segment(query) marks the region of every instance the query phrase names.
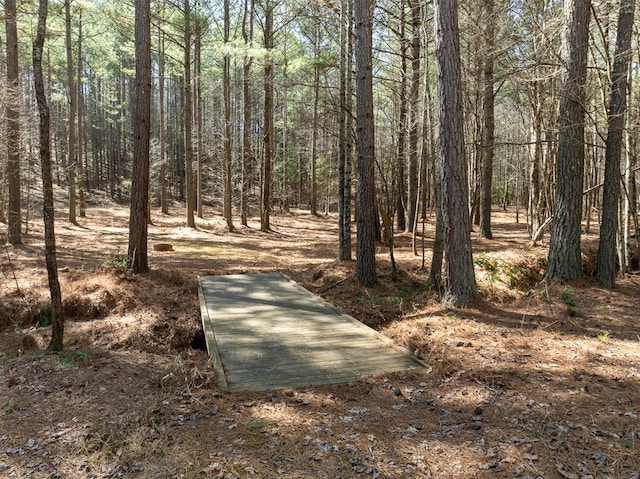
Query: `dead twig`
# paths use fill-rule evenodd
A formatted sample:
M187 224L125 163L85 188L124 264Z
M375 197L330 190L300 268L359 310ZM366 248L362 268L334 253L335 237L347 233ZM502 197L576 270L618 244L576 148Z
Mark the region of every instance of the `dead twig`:
M323 293L343 283L352 277L352 275L348 275L348 276L341 280L323 287L318 290L318 293Z
M23 294L19 286L19 285L15 272L15 270L12 263L7 245L6 244L4 245L9 267L10 269L17 288L18 295L22 297L24 295Z

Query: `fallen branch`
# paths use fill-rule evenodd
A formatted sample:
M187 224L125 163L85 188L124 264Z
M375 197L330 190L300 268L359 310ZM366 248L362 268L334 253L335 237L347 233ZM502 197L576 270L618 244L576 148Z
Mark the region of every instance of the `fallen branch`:
M323 293L341 284L349 279L353 275L348 275L348 276L341 280L319 289L317 293Z
M551 216L545 220L536 231L531 240L529 244L529 247L535 247L537 243L541 238L546 227L550 224L553 219L553 216Z

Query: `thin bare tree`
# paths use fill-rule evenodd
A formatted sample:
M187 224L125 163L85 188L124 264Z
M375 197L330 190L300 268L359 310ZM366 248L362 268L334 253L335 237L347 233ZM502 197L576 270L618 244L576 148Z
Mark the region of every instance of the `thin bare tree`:
M37 28L32 50L34 87L39 115L39 149L43 188L43 214L45 235L45 257L51 301L51 313L52 335L47 349L54 352L63 350L64 320L61 290L58 278L54 218L54 203L51 164L50 133L50 114L45 92L42 64L43 52L46 33L46 24L48 9L48 0L39 0Z
M66 49L67 71L67 93L69 105L69 109L67 159L67 165L69 201L68 221L72 223L77 223L76 214L76 130L76 115L77 111L76 100L76 96L71 31L71 23L70 0L64 0L65 17Z

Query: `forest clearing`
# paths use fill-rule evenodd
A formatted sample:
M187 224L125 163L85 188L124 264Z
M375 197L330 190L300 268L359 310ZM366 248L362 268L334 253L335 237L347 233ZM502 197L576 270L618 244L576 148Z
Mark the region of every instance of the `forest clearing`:
M249 217L249 226L228 234L220 211L207 208L196 229L183 227L183 208L176 204L169 215L152 214L149 243L171 243L173 251L149 253L150 273L132 276L119 269L118 259L126 247L128 210L97 194L87 202L87 217L74 225L58 220L56 233L66 326L64 352L45 354L51 328L45 326L48 297L41 225L33 220L21 246L5 246L1 258L0 364L0 476L28 478L206 478L445 478L639 478L640 357L637 303L640 279L632 274L619 279L616 290L604 289L588 278L568 284L552 283L547 289L543 280L545 245L529 248L525 223L516 224L513 212L494 211L494 241L473 237L474 263L482 300L466 309L444 308L427 286L428 272L420 270L421 258L413 255L408 233L396 235L396 258L400 271L395 280L390 277L387 248L377 246L379 286L362 288L353 276L353 261L338 262L336 215L311 216L307 211L273 212L271 234L258 231L259 218ZM204 347L197 297L197 275L282 271L313 292L412 351L430 366L424 371L363 378L351 384L250 393L231 393L219 390ZM585 268L589 268L596 233L583 235ZM430 252L433 220L427 220L426 252ZM55 204L62 217L65 203Z

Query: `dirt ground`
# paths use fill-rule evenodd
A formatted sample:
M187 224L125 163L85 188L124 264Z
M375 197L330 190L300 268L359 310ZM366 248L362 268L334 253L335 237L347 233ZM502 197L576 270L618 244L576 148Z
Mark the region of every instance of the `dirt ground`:
M546 247L528 248L525 223L515 224L515 213L495 211L493 242L473 237L476 272L483 300L468 309L444 309L426 286L428 271L421 270L422 256L414 256L408 234L397 234L396 258L401 272L393 279L385 247L379 246L380 286L362 289L353 278L353 262L337 262L337 221L335 215L313 217L304 211L274 212L272 233L259 232L257 218L233 234L226 231L218 210L207 208L195 231L184 227L182 205L172 205L170 217L154 213L149 244L171 243L174 251L150 252L151 273L135 277L120 270L121 254L126 252L128 210L94 194L89 200L87 215L77 226L64 222L64 204L58 204L57 235L66 324L64 353L45 354L49 336L42 231L38 220L32 219L23 246L0 248L0 478L562 478L566 479L609 478L640 479L640 314L638 310L640 276L622 277L615 292L602 289L589 279L567 285L543 283ZM208 361L200 324L197 275L275 271L284 272L307 288L414 352L430 366L423 371L364 378L351 384L254 393L231 393L220 390ZM585 268L590 268L596 234L585 235ZM427 220L426 267L430 261L432 219ZM0 223L0 238L6 234L6 225Z

